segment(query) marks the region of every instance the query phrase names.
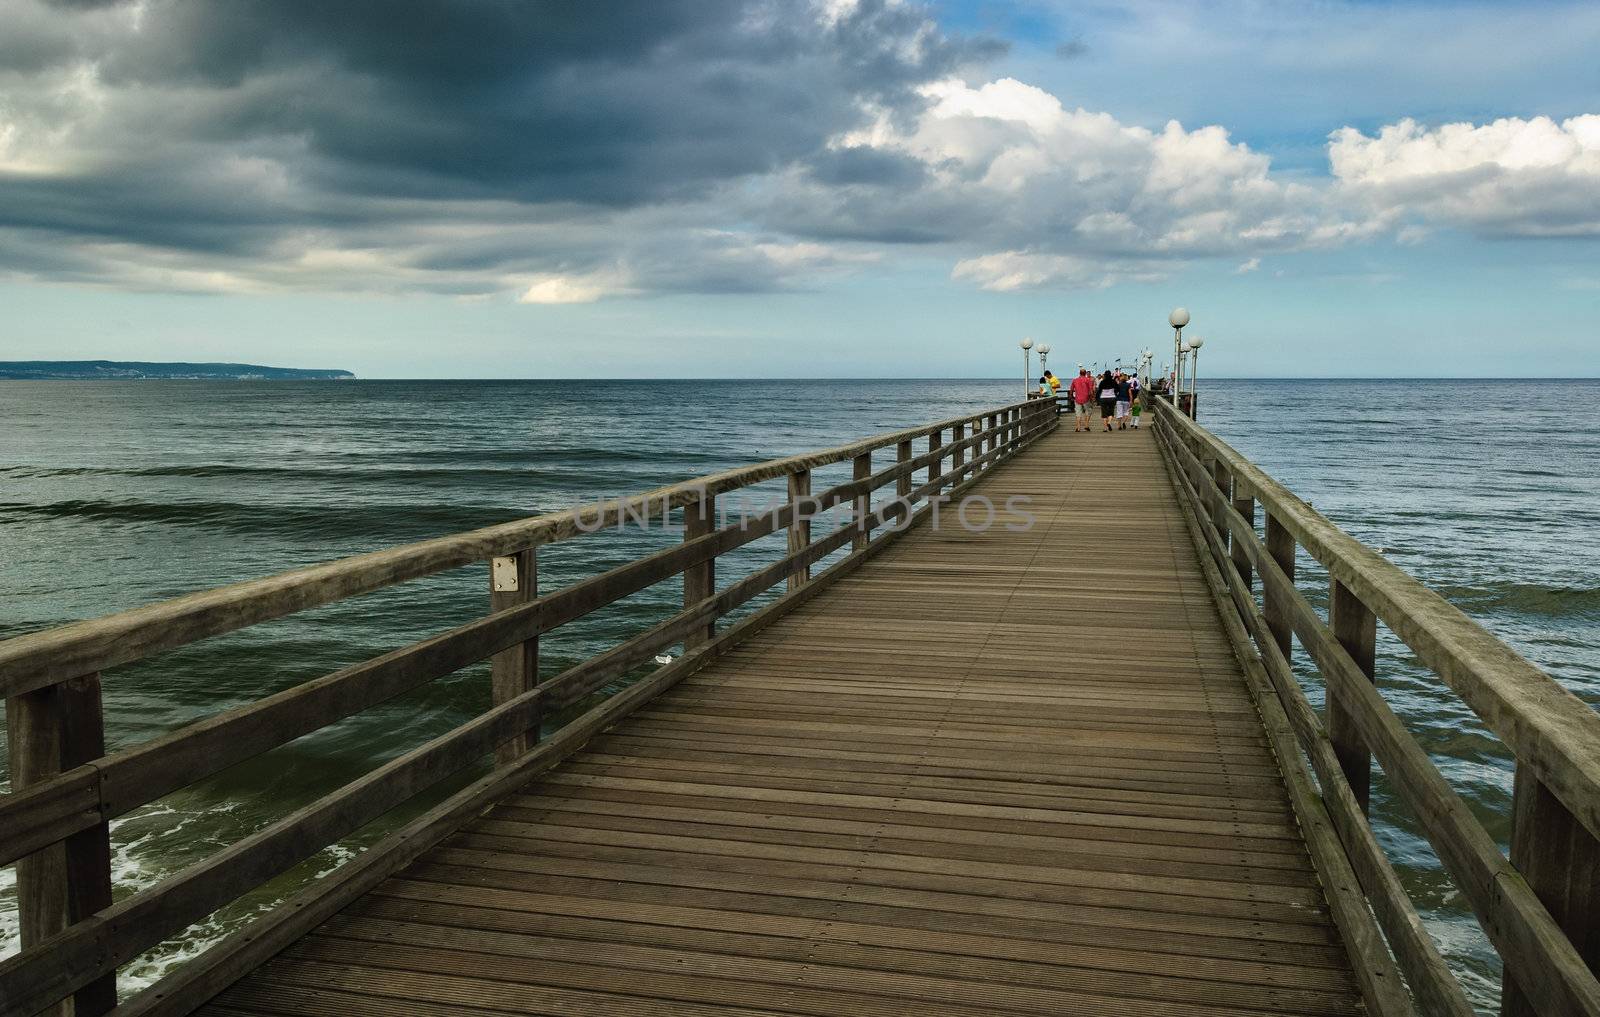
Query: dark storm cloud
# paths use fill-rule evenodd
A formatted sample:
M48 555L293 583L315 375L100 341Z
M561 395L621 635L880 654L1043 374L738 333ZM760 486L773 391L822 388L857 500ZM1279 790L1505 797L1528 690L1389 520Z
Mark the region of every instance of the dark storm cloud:
M810 173L818 182L829 185L917 186L925 180L927 173L926 166L921 162L903 154L865 146L848 146L828 150L817 154L811 161L809 167Z
M806 3L721 0L558 3L341 0L337 3L155 0L139 9L134 31L115 31L115 16L135 20L135 8L80 4L45 7L19 0L5 11L21 30L0 36L0 72L15 80L91 64L118 117L85 140L98 165L65 184L78 193L73 200L23 192L13 179L0 184L0 221L38 226L57 209L62 229L77 232L94 201L109 207L105 226L147 240L129 220L137 209L168 212L147 190L153 162L169 151L177 179L184 179L183 161L265 141L297 144L289 170L316 193L419 198L588 203L616 207L701 196L726 181L793 162L818 151L828 137L860 120L863 100L901 111L917 102L913 88L985 50L933 34L915 7L865 0L830 26ZM239 193L234 204L242 223L279 215L282 208L255 209L253 196Z
M827 6L784 0L591 0L587 2L372 0L308 3L255 0L151 0L147 3L0 1L0 228L14 231L0 254L13 272L54 262L18 257L32 237L83 245L86 265L131 247L218 260L218 271L260 276L251 259L292 256L298 244L382 252L410 270L404 284L458 291L467 272L603 263L605 219L657 206L699 207L741 180L796 165L845 184L914 185L920 171L913 161L866 151L827 152L828 140L876 115L900 121L917 113L920 85L997 51L991 42L953 40L936 31L918 6L875 0ZM746 287L714 256L703 285L716 291ZM675 286L698 288L692 264L668 272ZM563 232L525 228L564 220L580 226ZM479 288L504 288L504 279L486 277ZM771 284L759 270L748 285Z

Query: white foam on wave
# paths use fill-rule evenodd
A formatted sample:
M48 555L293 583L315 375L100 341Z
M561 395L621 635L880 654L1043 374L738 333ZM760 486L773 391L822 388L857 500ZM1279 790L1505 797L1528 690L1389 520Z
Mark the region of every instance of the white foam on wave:
M115 898L119 900L145 889L182 870L165 847L184 836L193 823L211 827L197 832L217 850L226 845L214 837L217 815L234 812L241 803L225 802L198 812L159 803L143 807L111 823L112 871ZM254 917L270 911L298 886L268 895L253 895L240 904L230 905L131 960L119 970L119 990L123 995L144 988L203 952ZM0 959L20 952L21 946L15 867L0 867ZM361 852L359 847L336 844L314 855L315 870L308 874L305 881L321 879ZM142 830L137 835L118 837L130 825Z

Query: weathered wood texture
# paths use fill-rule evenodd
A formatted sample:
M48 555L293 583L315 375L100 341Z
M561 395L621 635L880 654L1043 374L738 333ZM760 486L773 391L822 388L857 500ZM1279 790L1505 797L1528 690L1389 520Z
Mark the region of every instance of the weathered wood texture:
M626 497L396 547L196 593L116 614L0 641L0 695L9 698L77 676L97 672L199 640L448 569L601 530L627 518L678 508L714 495L853 458L863 452L932 434L971 417L964 416L858 440L850 444L740 467Z
M915 529L857 570L592 741L578 754L509 797L213 1001L212 1014L474 1013L784 1014L990 1014L1223 1015L1361 1013L1359 994L1242 673L1222 629L1176 503L1128 494L1166 485L1149 433L1054 433L975 487L998 508L995 526L971 533L947 507L937 529ZM1005 505L1026 496L1031 528Z
M1220 440L1165 406L1156 415L1187 437L1208 447L1208 455L1223 457L1235 478L1242 478L1268 513L1267 547L1282 565L1273 529L1282 530L1281 546L1302 548L1363 603L1484 720L1486 724L1594 836L1600 839L1600 714L1453 605L1370 548L1365 547ZM1272 600L1268 599L1268 618L1273 619Z
M684 540L689 542L711 533L716 527L716 497L708 494L684 506ZM713 595L716 587L715 559L708 559L700 564L691 566L684 573L683 606L687 609ZM690 632L685 639L685 647L691 650L715 637L715 619L708 619L703 625Z
M1302 769L1298 750L1303 747L1322 787L1319 801L1296 800L1298 817L1314 848L1325 839L1319 828L1330 827L1343 847L1344 858L1318 865L1326 884L1336 885L1335 904L1348 894L1363 894L1387 940L1388 950L1377 940L1365 907L1335 912L1335 917L1355 934L1346 938L1358 959L1357 970L1372 1012L1405 1012L1410 1005L1429 1017L1470 1017L1475 1011L1427 931L1366 820L1365 810L1344 778L1342 764L1327 733L1298 684L1289 663L1255 601L1246 574L1227 566L1234 561L1193 486L1202 475L1199 461L1180 447L1168 461L1175 487L1191 509L1188 516L1199 547L1209 549L1213 562L1202 561L1220 605L1231 599L1231 609L1219 607L1224 628L1256 689L1255 697L1270 730L1272 715L1282 716L1300 743L1274 746L1293 792L1293 773ZM1256 538L1248 518L1235 509L1229 514L1241 524L1233 530L1232 551L1245 553L1253 565L1258 559L1282 573ZM1396 971L1387 954L1398 960L1412 994L1411 1005L1402 999L1394 1004ZM1263 674L1271 689L1259 688Z
M531 602L537 598L537 551L532 548L492 560L490 611L501 611ZM539 679L538 636L534 636L494 655L491 661L491 688L493 705L502 704L532 689ZM499 765L506 765L522 755L539 739L539 724L536 718L529 731L497 747L496 757Z
M1600 925L1595 907L1600 876L1600 842L1594 837L1592 766L1600 750L1600 716L1455 608L1337 528L1226 445L1164 406L1157 416L1198 519L1219 562L1227 552L1215 517L1250 558L1263 584L1265 615L1258 617L1246 592L1235 590L1233 599L1251 624L1255 643L1270 664L1281 696L1298 695L1286 664L1291 632L1319 665L1332 705L1327 732L1302 722L1299 732L1316 762L1333 755L1337 765L1317 767L1332 802L1346 796L1358 809L1364 805L1347 774L1365 791L1369 752L1382 765L1398 798L1416 815L1433 848L1474 910L1507 969L1505 1013L1600 1015L1600 984L1594 973L1600 954ZM1382 621L1478 713L1516 753L1518 774L1511 862L1372 685L1371 648L1374 619ZM1212 481L1202 457L1223 458L1269 511L1265 544ZM1293 584L1293 561L1297 544L1324 565L1332 576L1333 616L1325 623ZM1349 836L1366 825L1351 817L1340 828L1351 855L1370 850ZM1381 889L1368 872L1362 881L1386 922Z
M100 675L91 673L6 700L8 748L13 787L22 790L105 754ZM49 846L17 860L18 921L22 946L28 948L112 905L111 858L108 823L98 816L96 821ZM109 972L78 988L70 1003L64 999L42 1014L88 1017L108 1012L116 1003L115 972Z

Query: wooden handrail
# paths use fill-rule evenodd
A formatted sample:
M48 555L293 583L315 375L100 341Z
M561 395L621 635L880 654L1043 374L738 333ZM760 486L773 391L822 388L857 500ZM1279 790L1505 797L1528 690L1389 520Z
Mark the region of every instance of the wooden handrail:
M536 672L516 676L527 688L496 686L493 708L199 863L112 905L108 857L65 879L67 895L78 901L64 926L24 914L24 950L0 963L0 1016L34 1012L70 995L81 1017L103 1013L114 1004L116 966L496 749L503 772L529 772L530 760L555 761L583 744L568 733L596 731L596 718L619 717L851 569L935 509L916 500L963 491L984 471L1053 427L1036 401L902 431L810 455L794 456L580 509L336 562L0 643L0 658L11 667L8 705L49 696L41 722L62 723L54 676L87 660L138 659L132 650L109 651L101 644L108 632L121 631L148 653L407 578L470 550L475 558L528 550L504 544L510 535L545 542L592 531L647 508L685 507L685 539L679 544L548 594L493 599L489 616L112 754L97 749L54 776L46 760L14 794L0 796L0 863L19 863L19 892L49 913L62 879L21 878L21 865L55 843L84 839L89 857L106 846L106 821L241 761L499 653L675 575L685 575L685 606L671 617L541 684ZM715 494L777 476L808 477L812 467L849 460L853 478L815 495L790 481L798 500L720 528L711 523ZM527 735L546 710L572 706L680 640L686 653L625 693L589 710L544 745ZM717 591L712 566L718 556L785 528L792 534L788 552L777 561ZM177 984L198 987L256 948L233 940L185 969ZM715 620L789 578L790 592L718 637L711 634ZM317 883L318 901L335 899L391 862L354 864ZM812 541L808 520L843 503L854 507L851 522ZM848 544L852 552L808 581L791 581ZM147 992L136 1011L161 1010L182 995ZM381 842L368 853L392 861L419 847ZM894 464L872 473L869 453L886 445L898 451ZM897 498L871 511L872 492L893 484ZM475 795L508 786L493 779L468 788ZM928 452L909 455L912 439L928 436ZM425 828L430 838L448 833L437 817ZM234 615L218 614L231 595L241 607ZM275 931L297 926L292 918L266 923ZM914 486L911 477L925 467L930 479ZM180 634L153 631L163 618ZM940 440L945 429L964 436L947 444ZM73 664L56 663L51 646Z
M768 513L731 524L558 591L197 722L31 786L12 796L0 798L0 864L8 863L78 831L116 817L266 751L396 697L423 684L569 622L665 579L786 527L801 514L793 500ZM813 516L864 497L870 491L897 481L959 448L974 447L985 437L980 434L808 497ZM959 479L977 467L969 466L910 492L909 497L924 496L952 478ZM837 533L823 540L830 552L844 543ZM723 597L720 614L740 605ZM808 540L792 548L797 554L814 545ZM812 553L802 569L823 555Z
M1507 1013L1600 1014L1600 981L1573 942L1575 931L1592 951L1594 874L1600 873L1600 844L1564 809L1567 825L1546 831L1566 853L1556 859L1546 843L1544 864L1564 877L1531 886L1514 850L1510 862L1383 700L1373 682L1372 625L1381 619L1430 666L1456 668L1446 680L1473 707L1499 703L1507 688L1547 685L1556 691L1529 689L1528 706L1508 706L1484 720L1517 733L1515 744L1545 753L1528 762L1518 754L1518 773L1540 788L1547 776L1583 801L1584 778L1562 772L1563 760L1600 749L1600 744L1569 745L1573 732L1600 721L1589 708L1439 597L1346 534L1190 419L1158 401L1156 433L1191 521L1203 533L1203 548L1227 575L1227 596L1245 626L1324 788L1324 797L1352 863L1414 991L1429 1013L1460 1015L1470 1011L1394 876L1364 817L1369 753L1377 756L1399 797L1411 808L1447 870L1455 877L1508 968ZM1294 544L1306 546L1332 576L1330 619L1324 623L1293 583ZM1328 726L1318 722L1289 668L1290 632L1306 647L1327 681ZM1239 506L1259 498L1268 513L1265 541ZM1253 576L1262 582L1265 603L1259 609L1250 588ZM1540 726L1553 709L1561 718L1551 731Z
M862 453L933 434L982 415L966 414L915 428L891 432L836 447L727 470L638 494L343 559L195 593L115 614L0 641L0 696L11 697L77 676L102 671L199 640L489 558L567 539L658 508L676 509L706 494L716 495L791 474L849 460ZM998 408L1006 412L1038 402L1031 400Z
M730 524L558 591L206 719L34 785L0 802L0 864L5 864L78 831L118 816L287 742L389 700L416 687L569 622L649 586L790 525L801 513L793 500L769 513ZM808 497L813 516L853 500L858 503L871 490L902 479L957 449L978 444L983 433ZM924 495L938 484L919 487L912 495ZM809 539L791 549L802 552Z
M1217 567L1214 562L1231 557L1224 534L1198 508L1205 504L1189 472L1200 467L1197 457L1170 447L1163 437L1158 443L1181 494L1186 496L1189 522L1203 536L1202 562L1220 575L1236 611L1237 622L1253 640L1257 658L1272 687L1271 691L1321 782L1323 807L1343 847L1351 869L1426 1014L1432 1017L1471 1017L1475 1012L1419 918L1343 777L1326 734L1293 674L1288 659L1255 603L1244 571ZM1233 548L1241 552L1246 541L1238 541ZM1223 610L1225 629L1230 616Z
M1600 838L1600 714L1438 594L1344 532L1232 448L1163 401L1157 400L1157 418L1208 449L1210 454L1226 463L1236 482L1242 481L1294 540L1373 611L1432 670L1476 712L1522 763L1530 767L1592 834Z

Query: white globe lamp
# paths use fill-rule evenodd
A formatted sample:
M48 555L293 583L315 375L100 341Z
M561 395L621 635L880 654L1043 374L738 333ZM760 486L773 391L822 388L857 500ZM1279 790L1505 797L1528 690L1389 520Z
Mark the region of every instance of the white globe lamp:
M1183 356L1185 351L1181 334L1182 329L1190 323L1191 316L1185 307L1176 307L1169 314L1169 324L1174 330L1174 378L1173 397L1176 401L1178 394L1182 392L1183 372Z

